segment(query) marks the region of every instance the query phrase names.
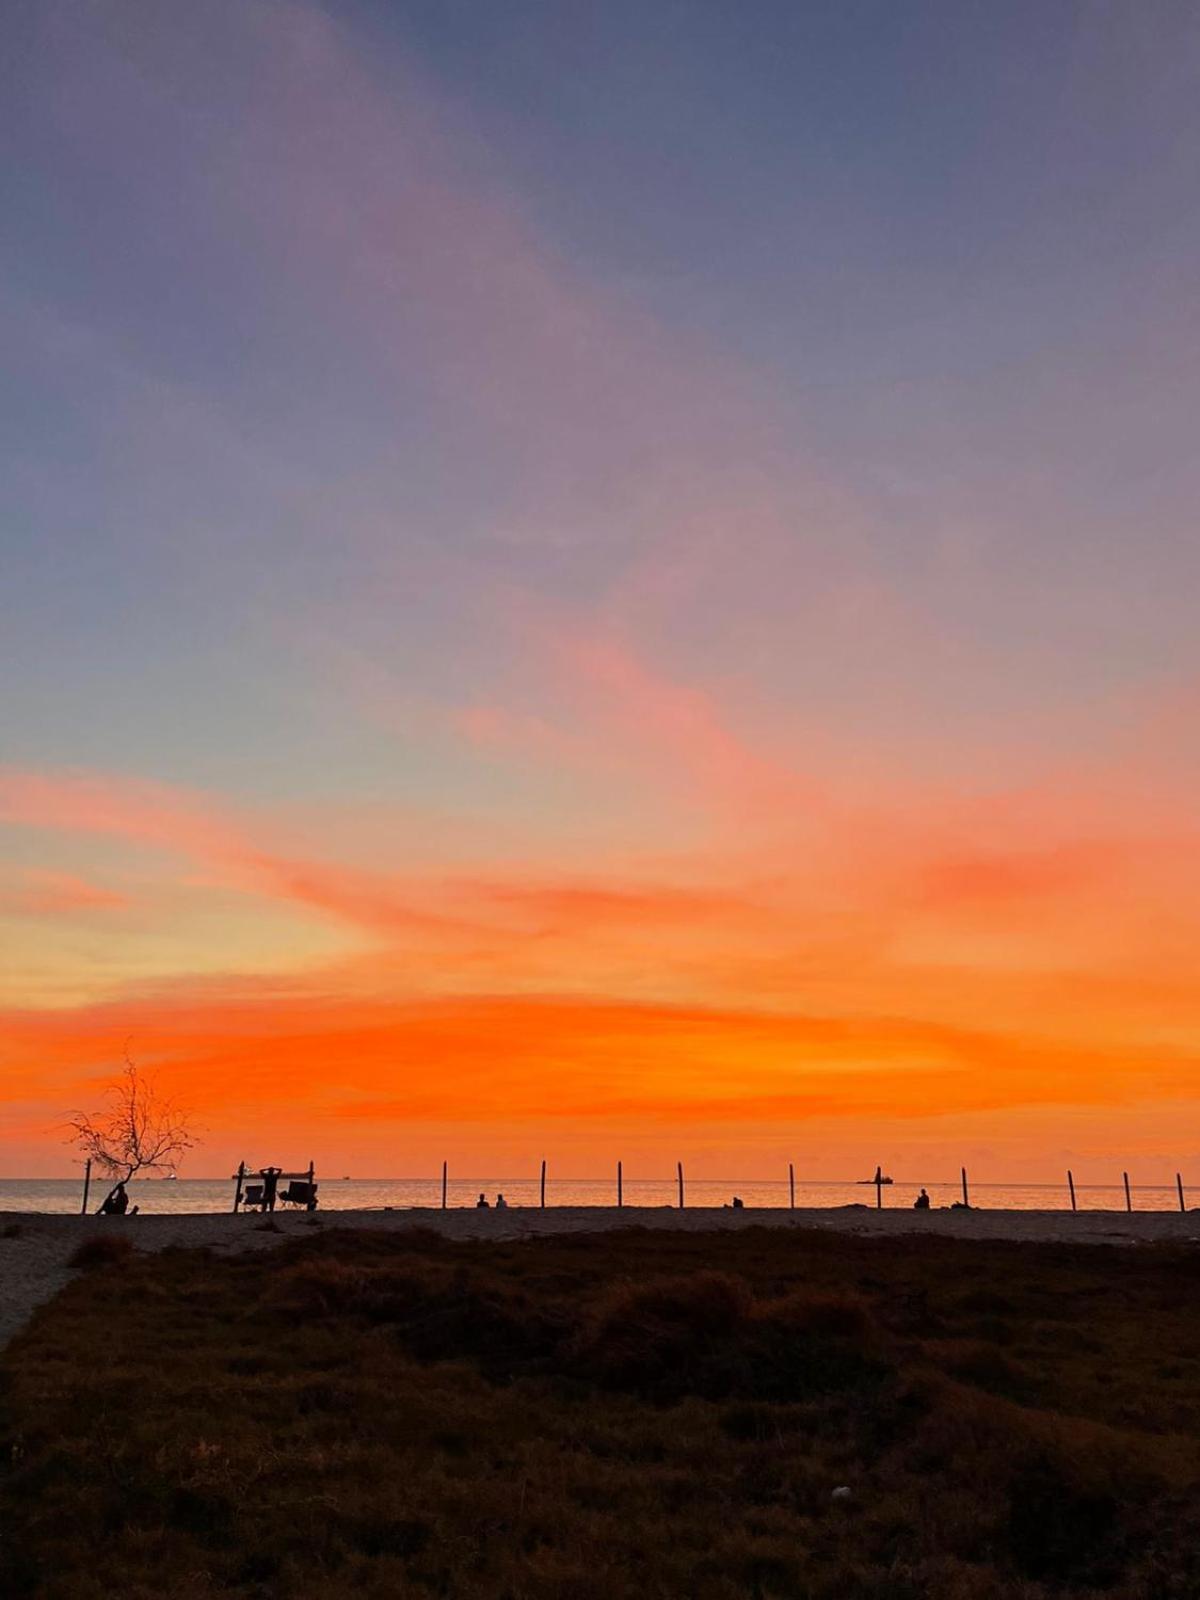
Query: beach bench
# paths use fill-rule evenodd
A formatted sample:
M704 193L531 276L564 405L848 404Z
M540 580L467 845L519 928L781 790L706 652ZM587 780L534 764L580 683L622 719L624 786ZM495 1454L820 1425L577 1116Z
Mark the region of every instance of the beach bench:
M297 1207L303 1207L311 1211L316 1209L318 1203L317 1198L318 1182L304 1180L292 1180L279 1197L280 1203Z

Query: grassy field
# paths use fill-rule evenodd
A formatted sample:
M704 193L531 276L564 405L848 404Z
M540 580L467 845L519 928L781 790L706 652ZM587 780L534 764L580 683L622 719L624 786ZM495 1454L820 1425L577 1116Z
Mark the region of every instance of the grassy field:
M6 1600L229 1596L469 1596L500 1600L613 1600L617 1597L819 1597L823 1600L1033 1600L1066 1594L1168 1600L1200 1596L1200 1368L1196 1322L1200 1261L1195 1252L885 1240L752 1229L733 1236L634 1232L462 1245L424 1234L352 1234L325 1225L273 1252L222 1259L201 1251L142 1256L103 1250L0 1361L0 1592Z

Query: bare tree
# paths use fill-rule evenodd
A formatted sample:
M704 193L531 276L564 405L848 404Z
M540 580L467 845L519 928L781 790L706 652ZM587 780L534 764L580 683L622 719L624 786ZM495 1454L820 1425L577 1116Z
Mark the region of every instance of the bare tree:
M181 1156L198 1142L190 1127L187 1116L159 1094L153 1080L144 1077L126 1051L124 1072L107 1090L108 1106L100 1112L71 1114L65 1125L73 1131L70 1139L92 1163L111 1178L127 1181L140 1172L173 1170Z

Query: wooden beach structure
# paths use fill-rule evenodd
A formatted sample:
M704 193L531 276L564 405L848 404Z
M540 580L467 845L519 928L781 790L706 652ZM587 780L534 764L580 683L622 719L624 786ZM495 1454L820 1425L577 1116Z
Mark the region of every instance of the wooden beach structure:
M311 1160L306 1170L290 1172L270 1165L254 1171L242 1160L234 1177L236 1185L233 1204L234 1214L247 1210L273 1210L276 1204L313 1211L317 1210L319 1184L315 1177L315 1164ZM262 1182L247 1181L257 1178Z

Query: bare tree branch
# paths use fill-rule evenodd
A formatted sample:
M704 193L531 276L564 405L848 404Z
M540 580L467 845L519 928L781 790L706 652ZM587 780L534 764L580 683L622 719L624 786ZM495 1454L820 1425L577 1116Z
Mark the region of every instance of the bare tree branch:
M66 1120L71 1142L106 1175L127 1181L140 1172L174 1170L180 1158L198 1142L192 1131L187 1115L159 1094L153 1081L144 1077L126 1050L122 1077L106 1090L107 1108L93 1113L74 1112Z

